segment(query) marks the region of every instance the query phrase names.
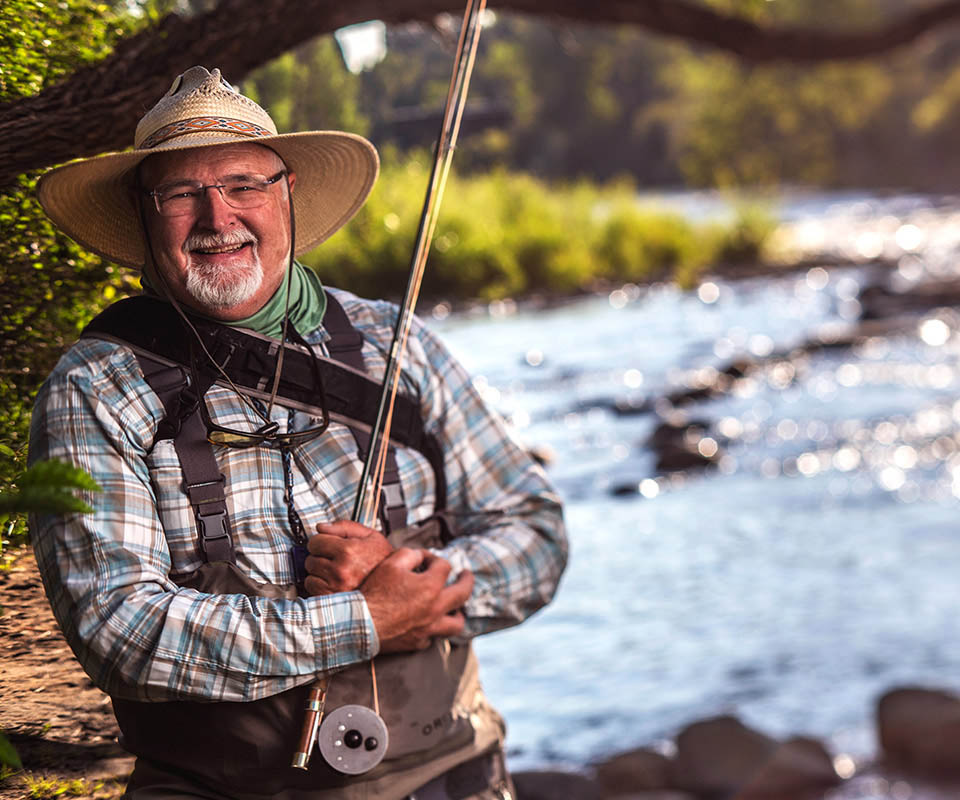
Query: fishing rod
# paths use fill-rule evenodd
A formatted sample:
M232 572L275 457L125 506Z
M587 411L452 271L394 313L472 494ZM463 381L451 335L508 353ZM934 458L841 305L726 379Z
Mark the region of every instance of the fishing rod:
M443 194L458 136L481 29L481 19L487 0L467 0L431 171L412 256L406 289L401 303L386 364L376 418L370 436L371 445L365 458L351 517L353 521L372 527L377 517L395 403L401 375L400 370L430 247L436 226ZM330 679L325 677L313 683L305 708L305 715L300 740L292 761L292 767L306 770L316 742ZM374 686L374 713L379 714L374 667L371 660L371 674Z

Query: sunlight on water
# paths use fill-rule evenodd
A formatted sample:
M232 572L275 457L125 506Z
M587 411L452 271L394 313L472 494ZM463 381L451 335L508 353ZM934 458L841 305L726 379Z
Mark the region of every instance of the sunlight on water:
M863 313L879 306L869 291L882 278L874 267L819 268L732 284L714 277L689 294L670 286L622 287L606 295L536 312L501 303L481 315L433 314L439 331L472 373L483 396L510 420L523 443L552 455L548 471L565 497L573 556L556 602L522 627L478 640L482 675L492 698L508 719L511 760L515 768L560 763L579 766L613 752L654 742L694 719L730 711L772 735L806 733L829 739L838 752L857 755L872 751L872 702L880 692L901 682L960 687L960 639L955 635L960 547L953 536L960 497L960 347L955 310L931 308L886 328ZM796 214L793 233L799 240L859 258L892 255L891 283L899 293L929 277L951 275L960 243L960 226L953 211L938 216L911 197L892 210L870 203Z

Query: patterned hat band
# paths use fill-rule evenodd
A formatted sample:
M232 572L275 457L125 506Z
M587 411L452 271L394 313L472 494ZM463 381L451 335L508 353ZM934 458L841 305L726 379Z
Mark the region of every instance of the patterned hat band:
M213 117L206 116L180 120L164 126L155 131L140 144L137 149L151 149L171 139L188 134L200 132L225 132L252 138L275 135L272 131L247 121L222 117Z

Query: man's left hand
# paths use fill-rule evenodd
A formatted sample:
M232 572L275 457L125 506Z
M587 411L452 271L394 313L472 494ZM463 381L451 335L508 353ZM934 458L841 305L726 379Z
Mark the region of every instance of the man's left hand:
M332 523L317 524L318 533L310 537L307 544L310 555L306 559L307 575L304 586L311 596L356 590L375 567L395 549L380 532L349 520L340 520Z

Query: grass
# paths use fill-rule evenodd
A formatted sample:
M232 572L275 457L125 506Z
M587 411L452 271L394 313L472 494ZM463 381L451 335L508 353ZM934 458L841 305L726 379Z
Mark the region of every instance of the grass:
M639 205L633 184L623 180L600 186L584 182L550 185L529 175L496 170L487 174L465 177L450 175L423 286L423 295L438 299L468 299L493 300L533 293L570 294L595 288L599 283L674 280L684 286L694 286L703 270L713 265L759 260L776 222L758 208L741 209L730 223L692 223L680 215ZM398 296L402 294L428 176L426 159L414 157L386 165L376 189L351 223L303 259L326 282L369 296Z
M80 778L68 779L46 776L37 776L29 773L24 776L24 787L27 793L25 796L34 800L49 800L60 797L107 798L117 797L123 791L123 787L116 781L91 781Z

